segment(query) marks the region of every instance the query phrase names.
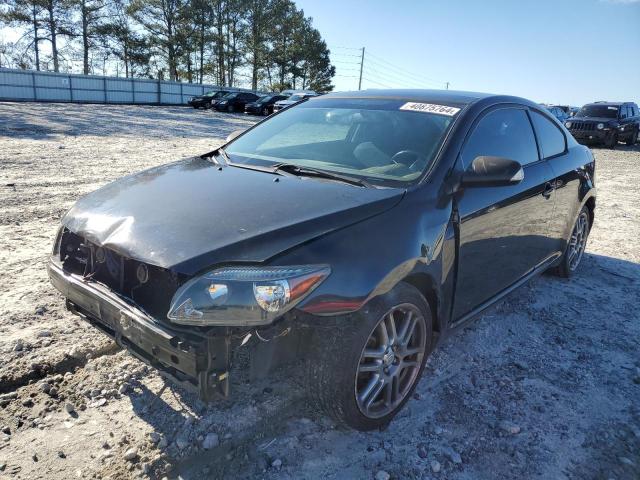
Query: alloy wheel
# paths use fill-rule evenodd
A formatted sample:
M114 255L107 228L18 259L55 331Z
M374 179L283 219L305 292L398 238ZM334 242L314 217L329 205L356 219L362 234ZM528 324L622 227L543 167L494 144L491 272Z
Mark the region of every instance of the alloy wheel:
M588 217L587 213L583 211L579 216L572 232L568 248L568 266L571 271L575 271L579 264L583 255L586 245L588 235L589 225Z
M379 418L389 414L398 408L411 390L418 377L425 354L426 346L426 334L425 319L417 306L408 303L396 306L386 313L379 321L371 333L361 354L356 377L355 393L358 406L362 414L370 418Z

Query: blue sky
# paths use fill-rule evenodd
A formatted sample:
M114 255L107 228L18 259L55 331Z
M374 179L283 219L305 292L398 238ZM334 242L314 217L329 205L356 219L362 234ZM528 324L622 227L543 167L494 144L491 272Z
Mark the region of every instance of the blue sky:
M442 88L447 80L453 89L512 94L543 102L578 105L597 100L632 100L640 103L640 0L310 0L295 0L307 16L311 16L332 51L332 59L337 67L336 90L357 90L360 47L366 47L363 88L404 87Z

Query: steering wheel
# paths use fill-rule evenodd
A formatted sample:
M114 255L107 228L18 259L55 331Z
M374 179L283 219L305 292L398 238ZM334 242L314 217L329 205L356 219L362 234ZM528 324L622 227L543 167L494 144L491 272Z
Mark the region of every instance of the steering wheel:
M416 164L421 160L426 161L426 157L422 153L412 150L402 150L392 155L391 161L396 164L401 164L406 166L410 169L413 170ZM408 164L399 160L405 157L409 157L415 159L412 163Z

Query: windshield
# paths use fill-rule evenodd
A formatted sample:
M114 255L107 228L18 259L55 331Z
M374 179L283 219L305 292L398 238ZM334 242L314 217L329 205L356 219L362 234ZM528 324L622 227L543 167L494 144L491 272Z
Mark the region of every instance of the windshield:
M214 95L218 92L212 91L205 93L204 96L209 97L215 96Z
M234 98L239 94L236 93L228 93L221 98L225 100L226 100Z
M350 99L323 99L304 103L283 112L260 124L228 145L225 149L232 163L265 167L286 163L364 178L375 181L411 182L419 178L432 162L453 120L454 116L400 109L406 102L398 100Z
M259 103L264 103L268 102L275 97L273 96L263 96L256 101Z
M304 99L306 97L303 95L296 94L289 97L287 100L288 101L296 102Z
M583 117L596 117L613 118L617 118L618 114L618 107L609 105L588 105L581 108L576 116Z

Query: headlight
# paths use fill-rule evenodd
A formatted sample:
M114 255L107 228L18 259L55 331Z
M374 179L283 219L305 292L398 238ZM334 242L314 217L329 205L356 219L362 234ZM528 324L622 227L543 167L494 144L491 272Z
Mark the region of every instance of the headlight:
M597 129L600 130L604 128L604 124L602 123L598 123L597 125Z
M268 267L230 267L218 269L191 280L178 289L171 302L168 317L174 323L205 326L210 325L248 326L269 324L277 317L291 309L315 289L330 273L330 268L325 265L308 265L310 266Z
M624 131L625 127L624 126L620 126L619 129L620 131Z
M568 122L565 122L565 126L568 128L571 128L572 124L569 120Z
M225 104L228 102L226 101L220 101L219 104Z

